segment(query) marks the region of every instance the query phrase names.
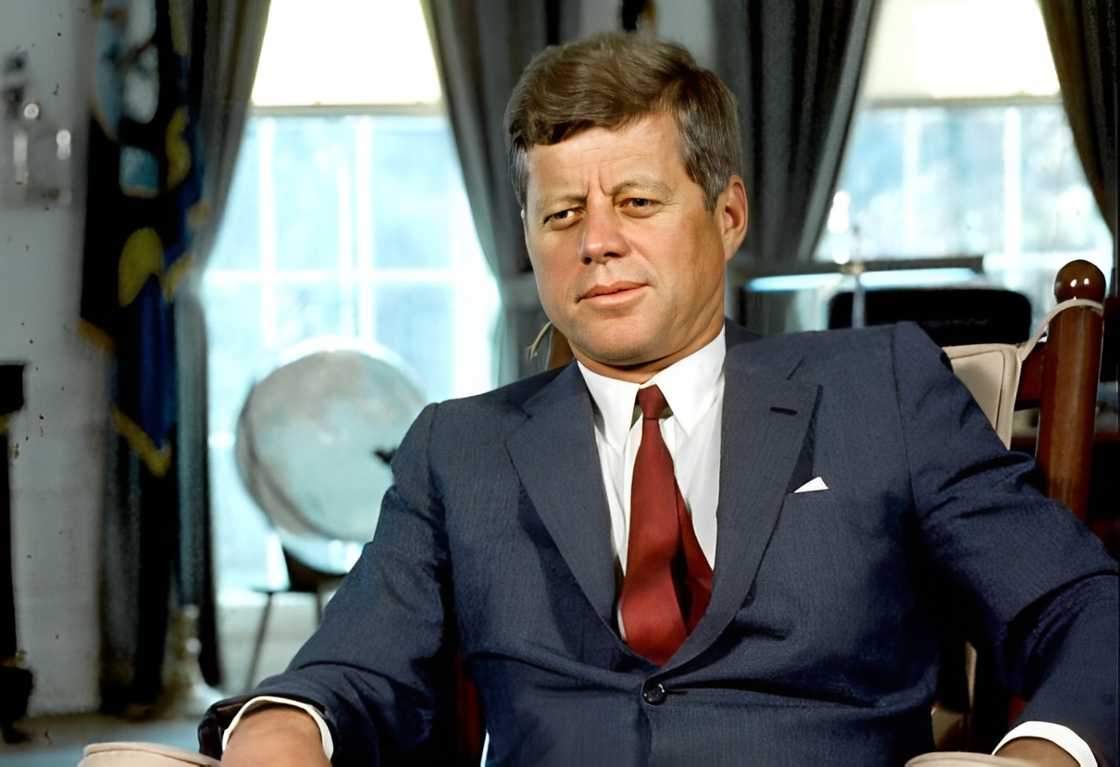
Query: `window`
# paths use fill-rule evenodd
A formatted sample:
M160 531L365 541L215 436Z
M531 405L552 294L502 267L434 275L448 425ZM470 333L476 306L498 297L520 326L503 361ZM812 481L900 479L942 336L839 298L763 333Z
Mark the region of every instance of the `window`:
M1111 259L1111 239L1083 174L1060 98L1043 22L1035 0L885 0L870 48L861 109L857 111L828 225L818 249L818 258L842 263L854 259L982 254L987 281L1021 291L1031 299L1037 322L1052 304L1052 276L1063 263L1077 256L1095 262L1107 276Z
M380 345L398 354L430 401L476 393L492 387L491 346L499 295L479 249L419 2L339 0L311 4L298 0L273 0L248 123L218 241L202 282L210 339L210 441L218 571L223 594L284 578L278 546L267 521L244 490L234 460L235 423L250 386L308 342L327 337Z
M849 208L847 224L832 220L832 230L821 245L821 254L843 261L855 246L866 257L945 255L966 253L1011 254L1091 251L1110 248L1109 235L1085 181L1060 102L868 107L857 117L836 204Z

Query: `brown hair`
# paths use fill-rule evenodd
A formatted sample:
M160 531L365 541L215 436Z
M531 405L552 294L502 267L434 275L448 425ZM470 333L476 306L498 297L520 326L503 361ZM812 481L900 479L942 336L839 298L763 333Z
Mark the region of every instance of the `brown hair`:
M732 175L741 173L741 147L735 97L713 72L700 67L682 45L636 34L608 33L545 49L530 62L513 91L507 107L504 120L510 175L519 204L524 208L528 179L527 153L532 146L556 144L577 133L595 127L618 129L658 111L673 115L681 140L682 157L688 176L702 188L710 211Z

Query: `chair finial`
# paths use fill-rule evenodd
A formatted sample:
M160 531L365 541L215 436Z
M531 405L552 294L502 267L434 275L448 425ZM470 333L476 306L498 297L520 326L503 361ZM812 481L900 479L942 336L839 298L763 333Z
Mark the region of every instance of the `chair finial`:
M1099 269L1089 261L1078 259L1068 263L1062 267L1056 278L1054 286L1054 295L1059 302L1075 298L1087 299L1098 302L1103 301L1105 290L1105 278Z

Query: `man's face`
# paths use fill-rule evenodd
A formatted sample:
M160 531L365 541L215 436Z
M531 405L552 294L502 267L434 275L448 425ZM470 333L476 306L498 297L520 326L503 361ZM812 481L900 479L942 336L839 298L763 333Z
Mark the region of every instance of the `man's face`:
M733 176L712 211L706 210L703 189L688 177L683 161L676 124L670 115L658 112L619 130L589 129L555 145L532 147L528 153L528 183L524 216L525 236L543 306L555 326L566 336L577 359L600 373L642 382L662 368L702 347L719 333L724 314L724 264L736 251L746 231L746 202L741 179Z

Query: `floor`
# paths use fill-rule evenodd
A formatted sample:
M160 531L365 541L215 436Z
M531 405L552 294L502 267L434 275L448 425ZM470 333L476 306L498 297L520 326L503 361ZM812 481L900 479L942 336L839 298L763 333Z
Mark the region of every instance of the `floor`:
M202 710L223 694L208 688L194 688L197 694L182 705L192 713L181 718L139 722L97 714L34 717L20 720L18 728L32 737L29 742L16 746L0 743L0 767L76 767L85 745L94 742L121 741L145 741L197 750L196 729ZM295 652L314 629L317 623L313 599L305 595L281 594L275 598L257 668L252 676L252 683L283 670ZM237 694L245 690L252 652L263 609L264 597L252 593L243 604L223 605L221 617L221 649L226 670L225 695Z

